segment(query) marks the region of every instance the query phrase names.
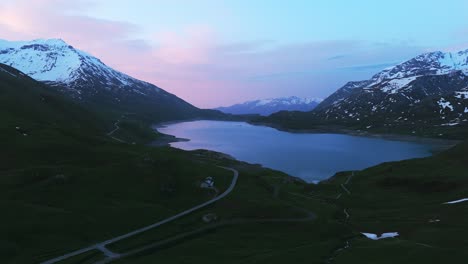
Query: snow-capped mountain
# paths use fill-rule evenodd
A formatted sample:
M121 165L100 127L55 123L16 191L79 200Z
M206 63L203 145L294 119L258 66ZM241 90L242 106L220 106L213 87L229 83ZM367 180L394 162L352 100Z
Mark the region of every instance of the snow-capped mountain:
M177 97L149 83L139 80L113 69L94 56L73 47L60 39L49 39L47 40L19 41L14 42L10 41L0 40L0 62L15 68L35 79L49 84L65 94L88 106L105 110L109 112L133 112L145 115L152 119L159 120L192 118L198 116L199 109Z
M122 87L129 86L135 83L144 84L143 82L110 68L98 59L85 52L78 50L59 39L49 39L45 40L36 40L28 42L22 41L12 42L0 40L0 62L20 70L38 81L43 81L56 82L69 85L79 81L85 81L90 78L102 77L102 84L118 85Z
M296 112L280 112L265 118L259 118L253 122L267 124L292 129L326 129L332 127L338 128L342 127L367 131L391 133L411 133L416 135L456 137L468 129L468 50L454 53L448 52L435 52L423 54L407 61L379 72L369 80L349 82L323 101L312 111L304 113Z
M441 126L453 126L468 122L468 50L454 53L435 52L423 54L410 60L384 70L376 74L369 80L358 82L350 82L322 102L315 110L315 114L326 120L350 123L365 122L370 126L374 123L384 122L386 126L397 126L403 123L407 125L424 124L429 124Z
M468 50L453 53L449 52L444 53L439 51L423 54L400 64L388 68L376 74L369 80L348 83L323 101L316 109L322 109L332 104L337 104L342 100L346 98L355 90L365 89L370 92L371 91L379 90L385 93L390 94L398 93L404 88L410 88L410 83L423 76L444 75L460 71L463 75L468 75Z
M301 98L294 96L289 97L277 98L258 100L250 101L239 104L237 104L227 107L220 107L216 109L225 113L236 114L252 114L269 115L273 113L286 110L289 111L310 111L316 107L322 100L317 98Z

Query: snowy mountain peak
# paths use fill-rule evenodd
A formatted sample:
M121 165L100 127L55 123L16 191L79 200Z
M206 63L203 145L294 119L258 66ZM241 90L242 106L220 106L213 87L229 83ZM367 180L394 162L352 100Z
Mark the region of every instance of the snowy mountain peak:
M319 98L300 98L296 96L291 96L289 97L273 98L258 100L245 102L245 104L251 104L255 103L257 105L268 105L266 104L275 105L282 105L280 104L287 105L307 104L314 103L319 103L323 100Z
M136 82L144 83L127 75L110 68L98 59L85 52L76 49L61 39L38 39L31 41L12 41L0 40L0 62L20 70L36 80L60 83L69 86L74 82L94 80L98 80L99 84L103 86L114 86L123 87Z
M379 72L370 79L365 81L348 83L324 100L315 110L316 118L335 122L356 123L366 123L365 127L369 128L378 124L383 125L385 129L402 124L415 127L432 126L453 126L468 123L468 103L467 99L468 77L468 50L457 52L434 52L422 54L402 63Z
M37 39L30 41L13 41L1 40L0 38L0 49L16 48L20 48L24 46L33 45L41 45L51 47L58 47L69 46L66 42L61 39Z
M377 74L372 77L373 82L376 83L391 79L399 79L417 76L428 75L441 75L450 73L456 71L461 71L465 74L468 74L468 50L456 52L443 52L439 51L426 53L420 55L414 58L392 67L386 69Z
M226 113L237 114L253 114L268 115L276 112L285 110L292 111L310 111L322 101L322 99L316 98L300 98L296 96L292 96L290 97L274 98L258 100L244 102L244 103L234 105L227 107L221 107L216 109Z

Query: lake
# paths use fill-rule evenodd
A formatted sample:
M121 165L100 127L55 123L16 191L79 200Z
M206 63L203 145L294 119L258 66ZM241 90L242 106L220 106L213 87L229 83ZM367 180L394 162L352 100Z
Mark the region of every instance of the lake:
M360 170L384 162L402 160L412 158L430 156L432 146L418 143L355 136L340 134L292 133L280 131L269 127L251 125L243 122L203 121L193 121L172 124L157 128L159 132L190 140L185 142L173 142L170 146L185 150L205 149L225 153L239 160L257 164L284 172L303 179L308 182L315 182L329 178L339 171L354 170Z

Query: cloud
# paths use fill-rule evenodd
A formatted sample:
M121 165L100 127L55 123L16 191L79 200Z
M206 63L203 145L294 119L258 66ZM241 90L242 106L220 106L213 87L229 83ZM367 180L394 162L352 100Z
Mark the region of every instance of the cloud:
M241 101L259 98L292 95L315 97L323 97L334 91L347 81L366 78L392 63L409 58L419 53L424 49L400 43L383 43L386 45L358 41L340 40L281 45L273 40L256 40L240 42L227 42L221 38L213 28L208 25L187 25L181 30L167 30L160 32L154 32L143 39L134 37L143 31L140 26L124 21L114 21L85 16L83 11L93 7L93 1L29 0L4 0L0 5L0 37L14 40L21 40L37 38L61 38L77 48L84 50L98 57L107 64L134 77L151 82L169 91L198 106L209 107L231 104Z

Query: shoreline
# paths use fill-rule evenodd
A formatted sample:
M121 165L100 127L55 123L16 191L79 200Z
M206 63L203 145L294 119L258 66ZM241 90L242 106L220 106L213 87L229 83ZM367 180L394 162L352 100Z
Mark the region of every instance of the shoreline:
M197 121L208 120L206 119L188 119L184 120L181 120L169 121L158 123L154 123L156 124L151 125L151 128L155 130L159 133L158 128L163 128L173 124L188 122L192 122ZM218 121L216 120L209 120L212 121Z
M326 133L347 135L354 136L387 140L408 142L429 145L431 146L431 152L434 154L447 150L464 141L463 140L449 139L438 138L420 137L411 135L399 134L393 134L387 133L383 134L377 133L373 133L365 131L360 130L360 131L342 128L333 128L331 127L327 128L305 129L290 129L286 128L270 123L258 123L246 122L249 124L255 126L259 126L268 127L284 132L296 134L326 134Z
M162 138L150 143L151 146L170 146L170 143L189 141L191 139L179 138L159 132L158 128L162 128L174 124L185 122L204 121L202 120L212 121L235 122L240 122L249 124L254 126L269 127L283 132L297 134L323 134L328 133L346 135L370 138L408 142L429 145L431 146L431 151L432 155L442 152L451 148L462 142L462 140L448 139L437 138L421 137L411 135L397 134L385 134L373 133L365 131L360 131L348 129L328 127L329 128L303 129L289 129L269 123L255 123L244 121L209 120L205 119L192 119L188 120L170 121L168 122L158 123L151 126L158 133L163 136Z
M171 147L171 143L181 142L185 142L190 141L190 139L180 138L171 135L165 134L164 134L156 130L159 135L159 138L156 139L147 144L148 146L155 147Z
M409 135L387 134L380 134L344 129L335 129L331 128L327 129L322 129L299 130L285 129L265 124L252 123L243 121L227 121L230 122L240 122L252 125L272 128L283 132L297 134L321 134L328 133L346 135L378 139L409 142L428 145L430 146L431 157L432 156L449 149L461 142L461 140L457 140L434 138L420 137ZM189 122L205 120L207 119L198 119L194 120L174 121L152 125L152 127L161 137L147 145L157 147L173 147L169 144L177 142L186 142L191 140L184 138L179 138L175 136L166 134L159 132L158 128L165 127L169 125L184 122ZM291 175L285 172L281 171L293 178L295 178L305 182L308 184L317 184L332 179L342 171L338 171L326 179L320 180L315 180L310 182L297 176ZM224 155L235 161L248 163L248 162L236 159L228 154L205 149L199 149L201 150ZM260 164L255 164L264 168L273 169ZM213 122L218 120L209 120Z
M151 127L160 137L147 144L148 146L155 147L171 147L170 143L182 142L186 142L191 140L189 139L183 138L179 138L175 136L163 133L158 130L159 128L163 128L168 126L174 124L185 122L189 122L205 120L207 119L190 119L186 120L182 120L170 121L152 124Z

